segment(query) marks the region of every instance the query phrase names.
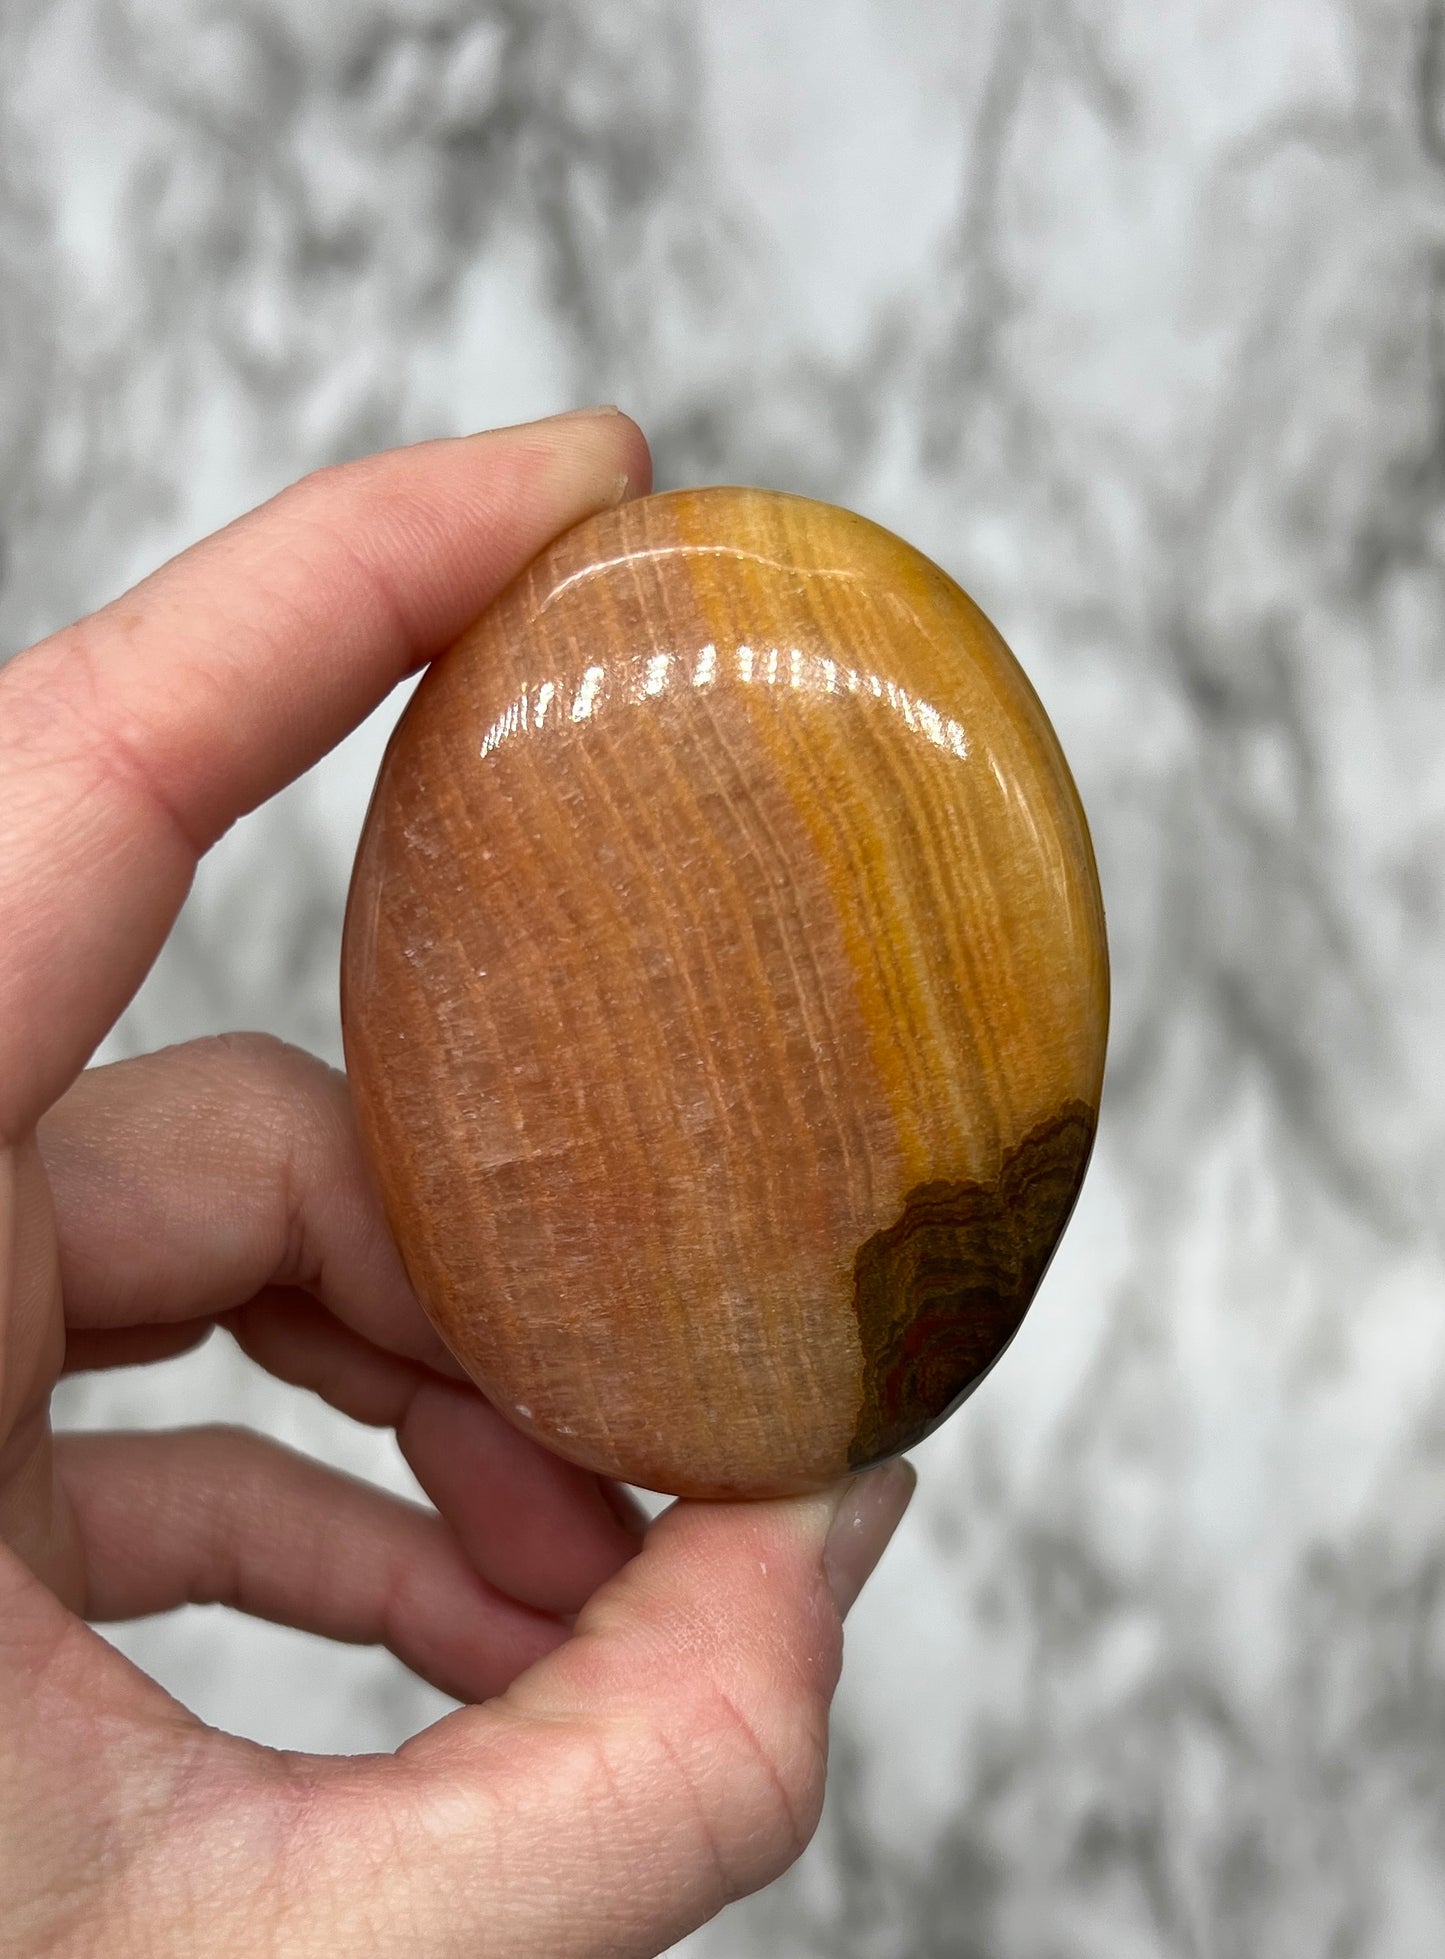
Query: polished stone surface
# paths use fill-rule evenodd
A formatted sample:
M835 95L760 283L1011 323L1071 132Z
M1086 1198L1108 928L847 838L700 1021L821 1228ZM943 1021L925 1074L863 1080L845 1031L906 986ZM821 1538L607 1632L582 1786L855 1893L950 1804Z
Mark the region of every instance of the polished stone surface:
M389 746L357 856L343 944L341 1021L363 1140L417 1294L453 1352L508 1418L583 1466L653 1490L702 1498L779 1496L817 1489L919 1443L979 1383L1017 1330L1073 1207L1095 1132L1107 1026L1107 963L1098 879L1078 793L1038 699L999 635L952 579L893 533L832 505L754 488L664 492L599 514L552 544L422 680Z
M1111 0L1043 6L1032 0L646 0L634 7L465 0L238 0L221 15L179 0L9 0L0 13L0 640L12 646L83 607L313 463L389 441L618 396L655 434L662 482L765 481L853 506L916 542L974 595L1028 666L1074 767L1098 845L1116 982L1110 1073L1093 1165L1073 1225L1005 1364L918 1455L922 1488L897 1544L852 1616L825 1826L796 1875L694 1940L693 1954L1114 1959L1409 1959L1445 1948L1445 1258L1438 1197L1445 1178L1445 718L1442 423L1445 29L1429 0ZM334 982L349 861L389 716L217 850L163 962L108 1050L258 1024L339 1054ZM201 1614L123 1638L206 1712L274 1741L367 1749L397 1738L438 1704L387 1662ZM403 1474L383 1445L258 1379L219 1344L163 1372L67 1389L71 1420L257 1419L356 1468Z

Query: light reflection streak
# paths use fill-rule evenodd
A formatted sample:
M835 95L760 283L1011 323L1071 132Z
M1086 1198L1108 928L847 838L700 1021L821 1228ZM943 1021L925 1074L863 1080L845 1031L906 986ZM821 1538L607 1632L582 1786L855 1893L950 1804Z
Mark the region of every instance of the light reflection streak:
M575 684L562 681L547 680L523 691L492 723L481 742L480 755L484 758L523 731L538 733L567 719L574 723L590 720L618 704L637 705L682 687L708 688L727 676L744 686L786 687L791 691L817 694L870 693L913 733L936 748L966 760L970 749L963 724L875 673L840 667L833 659L773 645L760 653L747 644L737 645L729 659L711 641L699 649L689 675L685 658L665 651L637 657L612 668L590 665ZM548 719L554 701L558 711Z

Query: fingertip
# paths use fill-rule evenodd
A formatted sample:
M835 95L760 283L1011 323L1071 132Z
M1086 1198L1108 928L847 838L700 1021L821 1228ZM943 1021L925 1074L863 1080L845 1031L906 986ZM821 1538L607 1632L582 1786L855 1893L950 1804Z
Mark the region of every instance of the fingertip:
M473 1386L436 1380L419 1388L398 1430L398 1442L411 1470L474 1562L492 1583L536 1610L573 1615L640 1550L642 1529L621 1492L614 1493L597 1478L551 1453L506 1422Z
M618 501L628 501L648 495L652 492L654 478L653 461L648 440L639 424L619 410L627 435L629 461L622 494Z
M568 510L567 525L618 504L650 493L654 469L647 439L636 420L611 403L568 410L509 428L482 432L469 439L491 447L501 443L514 450L519 439L533 443L542 462L534 488L550 507Z

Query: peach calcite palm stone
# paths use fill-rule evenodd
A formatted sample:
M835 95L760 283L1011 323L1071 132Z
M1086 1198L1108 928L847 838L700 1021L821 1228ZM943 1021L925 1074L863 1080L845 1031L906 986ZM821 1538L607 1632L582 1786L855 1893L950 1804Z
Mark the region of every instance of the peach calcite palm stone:
M716 488L651 496L590 519L553 544L424 678L388 749L356 861L342 960L346 1051L364 1142L415 1289L449 1346L504 1415L574 1461L640 1485L691 1496L765 1495L811 1489L910 1446L950 1413L985 1374L1018 1328L1072 1208L1091 1149L1104 1060L1108 980L1102 908L1086 822L1059 744L1029 683L988 620L937 567L891 534L846 511L777 493Z

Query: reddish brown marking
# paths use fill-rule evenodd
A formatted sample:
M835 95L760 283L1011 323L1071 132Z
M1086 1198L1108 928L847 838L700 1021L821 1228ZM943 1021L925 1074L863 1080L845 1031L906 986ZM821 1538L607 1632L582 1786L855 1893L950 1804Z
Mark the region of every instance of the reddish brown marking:
M856 1470L912 1447L952 1412L992 1367L1021 1324L1073 1208L1092 1146L1096 1118L1084 1104L1072 1101L1056 1117L1034 1129L1006 1159L995 1183L928 1182L910 1191L899 1219L861 1245L855 1261L854 1304L864 1359L863 1398L848 1461Z

